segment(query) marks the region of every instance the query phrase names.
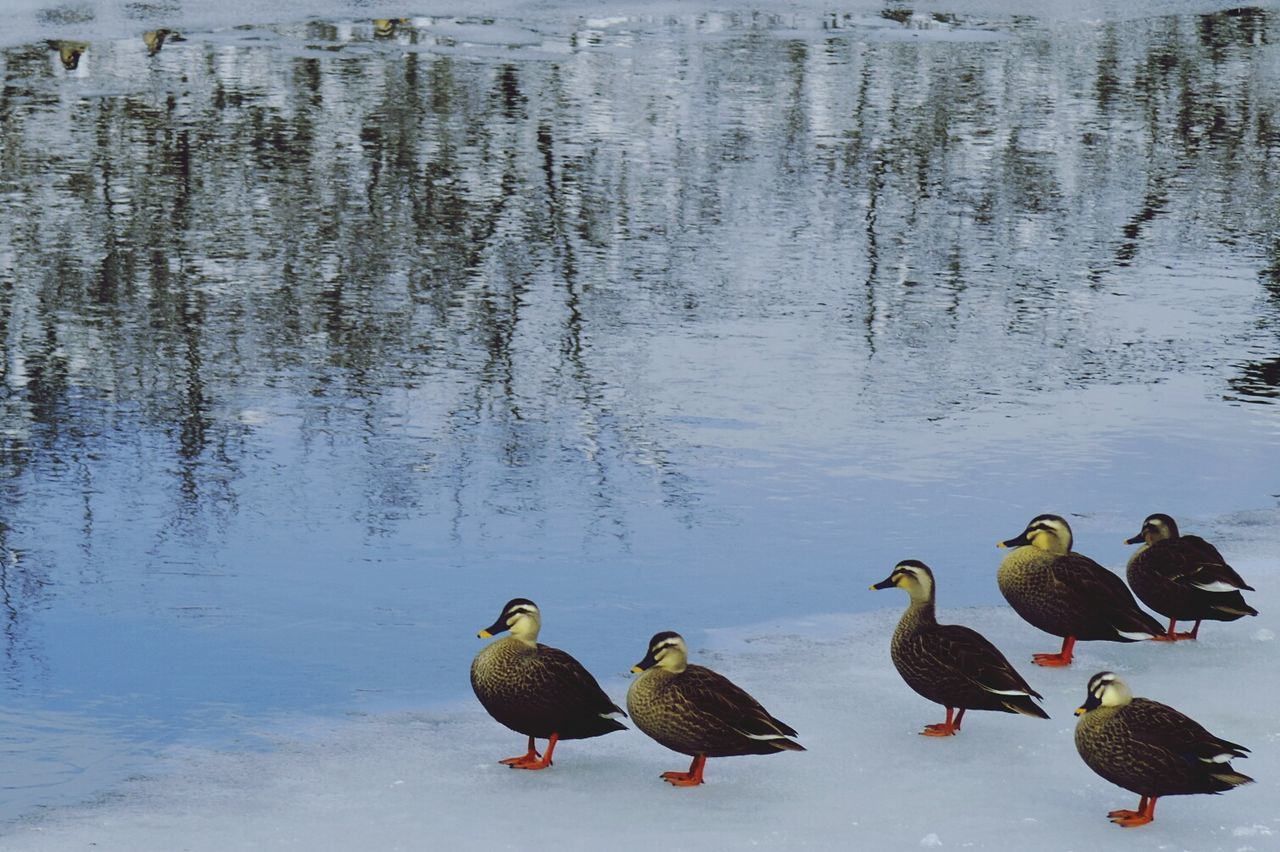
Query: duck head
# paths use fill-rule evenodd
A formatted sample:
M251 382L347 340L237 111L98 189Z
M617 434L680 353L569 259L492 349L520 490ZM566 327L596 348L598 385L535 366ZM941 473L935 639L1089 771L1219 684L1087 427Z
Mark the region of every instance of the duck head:
M1073 536L1069 525L1065 519L1060 516L1049 514L1043 514L1032 519L1021 534L1014 538L996 543L998 547L1005 548L1029 545L1055 555L1067 555L1071 550Z
M910 596L913 602L927 602L933 598L934 590L934 580L930 567L917 560L904 560L897 565L886 579L871 586L870 590L879 590L895 587L904 589Z
M1078 717L1101 707L1117 707L1129 704L1132 700L1133 696L1129 687L1112 672L1105 671L1094 675L1089 681L1087 688L1088 692L1085 702L1074 711Z
M632 668L632 672L642 672L655 666L673 673L683 672L687 667L688 651L684 640L678 633L668 631L655 634L651 639L646 656Z
M490 626L478 632L478 638L489 638L499 633L509 630L513 637L528 644L535 644L540 628L540 614L537 606L532 601L522 598L517 598L508 602L495 622Z
M1169 539L1177 539L1179 535L1177 524L1171 516L1161 513L1149 515L1145 520L1139 533L1133 537L1125 540L1125 544L1137 544L1145 542L1148 546L1158 541Z

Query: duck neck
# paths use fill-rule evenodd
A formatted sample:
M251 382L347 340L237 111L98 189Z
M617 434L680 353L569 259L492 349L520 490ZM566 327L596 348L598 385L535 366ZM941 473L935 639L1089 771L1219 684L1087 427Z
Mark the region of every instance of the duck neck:
M515 619L515 623L510 626L510 637L527 647L536 648L538 636L540 631L540 624L536 619L529 617Z
M930 594L919 598L913 596L910 603L901 621L904 627L912 628L923 625L931 625L936 624L934 595Z

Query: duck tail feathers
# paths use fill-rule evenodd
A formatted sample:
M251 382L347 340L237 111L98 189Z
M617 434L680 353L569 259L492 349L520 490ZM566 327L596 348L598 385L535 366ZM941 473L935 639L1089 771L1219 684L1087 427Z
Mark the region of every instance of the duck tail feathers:
M1037 718L1048 719L1050 718L1046 711L1036 703L1029 696L1025 696L1020 699L1011 698L1002 701L1003 706L1010 712Z
M1227 771L1217 771L1210 774L1210 778L1224 785L1223 790L1254 782L1253 778L1238 772L1229 770Z
M769 740L769 744L781 750L798 751L807 751L805 747L792 740L784 738Z

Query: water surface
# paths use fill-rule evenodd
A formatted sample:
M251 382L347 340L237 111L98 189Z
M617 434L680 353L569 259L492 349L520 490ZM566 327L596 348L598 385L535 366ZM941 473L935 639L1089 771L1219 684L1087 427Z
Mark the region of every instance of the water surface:
M939 573L943 606L997 603L994 544L1044 510L1069 515L1081 550L1116 568L1145 514L1167 510L1195 527L1222 513L1274 505L1280 355L1280 20L1273 10L1084 21L913 13L641 16L312 21L99 40L52 38L77 23L49 17L50 40L0 51L0 608L5 817L93 794L171 745L254 746L294 718L418 707L465 697L475 634L511 596L533 597L545 610L544 640L572 650L603 678L621 678L652 633L898 604L864 593L901 558L925 558Z

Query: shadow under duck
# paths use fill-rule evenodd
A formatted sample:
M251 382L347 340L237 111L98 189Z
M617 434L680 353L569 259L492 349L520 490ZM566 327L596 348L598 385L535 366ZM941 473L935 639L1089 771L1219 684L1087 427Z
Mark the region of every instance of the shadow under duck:
M1230 759L1247 757L1248 748L1210 734L1203 726L1173 708L1153 700L1133 697L1129 688L1112 672L1100 672L1089 679L1087 701L1074 712L1080 717L1074 734L1077 751L1091 770L1112 783L1140 795L1138 810L1117 809L1107 814L1112 822L1127 828L1152 822L1157 799L1165 796L1223 792L1254 780L1232 769Z
M513 768L537 770L550 766L557 741L595 737L626 728L617 717L626 715L606 694L595 679L571 654L536 642L540 628L540 611L532 601L519 597L507 603L495 623L477 634L482 639L509 630L511 635L489 644L476 655L471 667L471 682L476 696L492 717L510 729L529 736L527 754L499 761ZM535 747L535 737L548 739L545 755L540 757Z
M1140 533L1124 542L1128 544L1144 544L1129 559L1126 572L1128 582L1139 599L1153 610L1170 619L1164 638L1171 641L1197 638L1202 620L1232 621L1258 612L1245 602L1241 590L1254 591L1226 561L1212 544L1195 535L1180 535L1177 523L1168 514L1156 513L1145 518ZM1178 633L1175 628L1178 620L1192 620L1195 624L1190 632Z
M1018 537L997 543L1000 548L1016 548L1001 561L997 576L1000 590L1013 609L1026 621L1045 632L1062 637L1064 641L1060 653L1033 654L1033 663L1043 666L1068 666L1072 659L1074 645L1077 640L1096 640L1128 642L1154 638L1163 634L1163 627L1152 617L1140 609L1123 580L1093 560L1071 550L1073 538L1069 524L1060 515L1042 514L1033 519Z
M935 615L935 582L931 568L917 560L905 560L897 565L888 578L870 587L873 591L895 587L904 589L910 595L910 603L891 639L891 658L904 681L920 695L946 707L946 722L928 725L920 733L927 736L949 736L958 733L966 709L1001 711L1048 719L1048 714L1032 700L1044 698L1029 686L997 648L977 631L962 625L939 625Z
M723 676L705 667L689 664L687 646L679 634L667 631L655 634L650 641L647 655L631 669L642 674L631 684L626 702L632 720L640 730L667 748L694 757L688 772L666 772L660 777L675 786L695 786L702 783L706 758L754 754L771 754L782 750L805 751L804 747L788 738L798 735L796 731L770 714L750 695Z

